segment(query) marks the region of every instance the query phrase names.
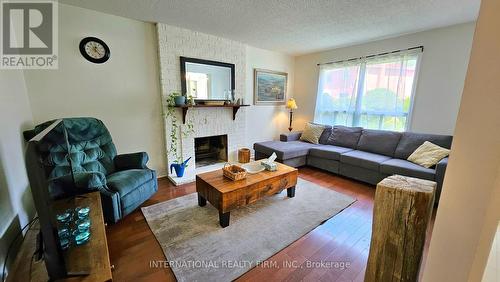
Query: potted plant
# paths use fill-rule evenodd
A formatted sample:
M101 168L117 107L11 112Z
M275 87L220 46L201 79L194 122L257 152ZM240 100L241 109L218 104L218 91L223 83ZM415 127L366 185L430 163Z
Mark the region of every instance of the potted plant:
M178 153L179 138L187 137L194 132L194 127L191 119L187 119L186 124L182 126L182 131L176 113L177 98L180 96L185 98L185 96L181 96L178 92L174 92L167 96L166 101L166 106L164 114L166 120L168 120L171 126L170 132L168 133L170 138L170 144L167 149L167 153L169 157L173 157L173 160L170 166L170 170L172 174L172 169L175 169L176 174L178 177L182 177L190 159L184 160L182 158L182 154Z
M186 101L186 97L177 92L172 92L170 96L172 96L174 100L175 106L181 106L185 105Z

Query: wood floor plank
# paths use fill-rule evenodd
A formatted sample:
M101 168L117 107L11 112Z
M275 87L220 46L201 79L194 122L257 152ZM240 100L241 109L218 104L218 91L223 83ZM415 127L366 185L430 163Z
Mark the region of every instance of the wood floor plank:
M363 281L371 236L373 202L375 191L374 186L369 185L313 168L304 167L299 169L299 177L340 193L345 194L357 199L353 204L317 228L274 255L263 264L254 268L236 280L239 281ZM175 277L170 268L154 267L149 266L151 261L166 260L161 248L146 222L142 212L138 209L116 224L107 228L107 237L111 263L116 266L113 273L114 281L175 281ZM141 206L147 206L196 192L194 183L175 187L165 178L161 178L159 182L158 192ZM346 269L322 267L311 268L307 266L307 262L348 262L352 264ZM432 230L429 229L425 253L427 252L428 244Z

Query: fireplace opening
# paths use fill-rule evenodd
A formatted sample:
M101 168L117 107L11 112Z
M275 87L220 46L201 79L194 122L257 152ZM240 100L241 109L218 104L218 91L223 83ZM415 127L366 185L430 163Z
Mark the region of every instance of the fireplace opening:
M227 143L227 135L220 135L216 136L211 136L207 137L195 138L195 164L196 168L210 165L221 162L225 162L228 160Z

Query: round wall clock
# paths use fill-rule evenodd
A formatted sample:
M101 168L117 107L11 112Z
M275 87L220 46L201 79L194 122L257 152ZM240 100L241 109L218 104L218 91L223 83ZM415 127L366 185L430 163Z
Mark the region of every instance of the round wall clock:
M110 50L104 41L94 37L87 37L82 39L79 45L79 48L82 55L85 58L89 61L95 63L100 64L105 62L109 59L110 55Z

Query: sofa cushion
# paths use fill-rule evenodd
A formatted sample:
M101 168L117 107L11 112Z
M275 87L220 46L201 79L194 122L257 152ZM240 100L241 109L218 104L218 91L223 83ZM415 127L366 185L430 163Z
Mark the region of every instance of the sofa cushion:
M358 143L356 149L383 155L393 157L393 156L402 134L398 132L379 130L362 129L363 130Z
M426 140L422 145L417 148L408 158L408 161L415 163L424 167L429 168L436 165L440 160L448 156L450 152L450 150L439 146L432 143Z
M120 195L120 197L123 197L143 184L151 180L155 177L154 171L147 169L132 169L128 170L120 171L107 176L107 186L114 191L118 192Z
M325 126L325 128L319 139L319 144L321 144L326 145L330 136L332 133L332 127L330 126Z
M391 159L384 162L380 165L380 172L388 175L397 174L424 179L431 180L435 180L436 171L433 169L426 168L408 161L399 159Z
M319 138L319 144L323 144L323 145L327 144L327 141L330 136L332 132L332 126L328 125L325 125L317 123L310 123L314 125L322 126L324 129L322 133ZM300 132L300 134L296 140L299 140L301 136L302 132ZM280 135L280 140L283 141L294 141L292 140L282 140Z
M307 142L299 141L282 142L280 141L268 141L264 142L255 143L254 146L255 151L262 153L266 155L270 155L274 152L276 153L279 160L285 160L297 157L305 156L309 153L309 149L317 147L318 145L312 144Z
M328 139L327 144L337 146L350 148L355 149L357 145L363 129L362 127L353 127L339 126L337 125L333 127L332 132Z
M311 123L307 123L300 137L300 140L315 144L319 144L319 139L321 136L325 128L325 126L323 125Z
M340 159L341 163L344 163L372 170L379 171L380 164L392 158L386 156L367 152L356 150L355 150L341 154Z
M329 145L323 145L325 146L314 147L316 148L311 148L309 152L309 155L325 159L336 160L340 160L340 155L347 152L351 151L354 149L342 147Z
M123 215L126 215L133 211L154 194L155 194L157 190L157 186L156 181L150 180L150 182L140 186L135 189L120 199L123 212Z
M425 134L408 132L404 132L395 151L394 157L397 158L406 160L414 151L426 141L428 141L447 149L451 149L452 137L453 136L445 135Z

